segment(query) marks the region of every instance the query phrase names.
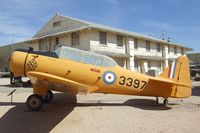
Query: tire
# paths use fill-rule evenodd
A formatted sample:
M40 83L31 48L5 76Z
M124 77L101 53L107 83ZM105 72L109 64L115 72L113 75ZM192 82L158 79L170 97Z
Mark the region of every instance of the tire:
M42 97L36 94L34 94L30 96L27 98L26 104L29 110L30 109L32 111L37 111L41 110L41 109L43 105L44 100L43 99Z
M46 103L50 103L53 99L53 95L52 91L48 90L44 98L44 102Z

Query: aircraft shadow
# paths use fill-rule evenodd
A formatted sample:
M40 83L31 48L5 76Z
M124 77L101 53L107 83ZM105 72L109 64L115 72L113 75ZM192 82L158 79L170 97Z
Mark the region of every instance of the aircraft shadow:
M157 110L159 111L164 110L168 110L172 108L170 107L165 106L162 104L156 104L156 101L155 100L145 99L130 99L128 100L123 103L77 103L76 106L81 107L96 106L128 106L138 108L145 110Z
M55 100L50 104L45 104L43 109L39 112L32 112L28 110L25 104L26 103L14 103L11 105L15 106L12 108L7 112L0 118L0 133L10 133L14 132L25 133L47 133L51 131L57 125L67 116L71 113L76 105L72 102L76 101L76 98L70 100L63 95L56 95L55 93ZM11 104L12 103L4 103L0 102L0 106L10 106Z
M59 93L54 95L54 102L53 100L51 104L45 104L43 109L39 112L32 112L28 110L25 104L26 103L12 103L14 107L12 108L7 112L0 118L0 132L4 133L8 132L33 133L37 132L38 133L44 133L49 132L54 128L66 117L72 112L75 107L79 107L98 106L127 106L134 107L146 110L167 110L171 109L170 107L166 107L162 105L156 105L156 104L154 100L142 99L132 99L128 100L123 103L75 103L76 101L76 97L68 97L64 94ZM0 106L10 106L12 104L11 103L7 102L0 102Z
M192 91L192 95L195 96L200 96L200 86L196 86L194 87L193 87Z

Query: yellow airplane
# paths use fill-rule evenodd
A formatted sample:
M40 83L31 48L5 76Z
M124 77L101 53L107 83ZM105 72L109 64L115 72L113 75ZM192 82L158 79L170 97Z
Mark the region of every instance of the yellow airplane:
M164 104L167 105L168 103L168 98L185 98L191 96L192 89L192 83L190 77L189 62L187 56L181 56L174 61L173 64L157 77L153 77L146 75L134 72L130 70L124 69L117 65L113 59L104 55L99 54L68 47L63 46L52 52L45 52L33 51L33 49L25 50L17 50L12 53L10 61L10 68L13 73L18 76L28 76L30 79L33 86L33 95L29 96L26 102L27 105L30 110L35 111L40 110L42 107L44 102L49 102L53 99L53 94L51 90L56 91L68 93L72 95L81 94L93 93L116 94L132 95L149 96L155 96L158 103L158 97L164 97Z

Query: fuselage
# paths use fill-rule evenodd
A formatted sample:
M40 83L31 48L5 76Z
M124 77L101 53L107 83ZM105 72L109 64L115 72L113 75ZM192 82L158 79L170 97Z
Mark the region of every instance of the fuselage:
M174 85L165 83L159 84L155 81L148 82L151 77L149 76L134 72L120 67L116 63L112 64L112 60L104 56L95 55L96 59L96 63L84 62L83 56L80 60L74 58L74 59L65 58L65 57L54 54L43 54L35 52L29 53L26 51L14 51L11 58L10 65L11 71L17 75L21 76L25 76L27 72L32 71L47 73L71 80L83 84L90 86L96 86L99 88L92 93L119 94L133 95L154 96L158 96L167 98L170 97L176 97L175 92L176 91ZM97 63L99 58L103 58L103 61L102 65ZM105 60L108 59L108 60L110 65L105 65ZM56 91L64 91L58 89ZM84 56L85 53L80 53Z

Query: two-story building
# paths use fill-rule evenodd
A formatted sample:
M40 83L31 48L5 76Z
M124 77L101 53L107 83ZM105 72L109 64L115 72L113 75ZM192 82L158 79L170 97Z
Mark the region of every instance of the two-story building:
M175 43L169 42L165 40L159 39L144 35L124 30L103 25L85 21L61 15L57 14L39 30L32 39L6 46L0 48L0 63L4 65L1 66L1 71L8 70L8 62L7 60L12 51L18 48L25 48L32 47L36 50L43 51L53 51L58 47L62 45L82 49L87 51L91 51L107 55L111 57L122 67L132 70L153 75L158 75L165 68L176 58L181 55L185 55L187 50L193 50L191 49Z

